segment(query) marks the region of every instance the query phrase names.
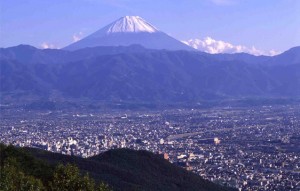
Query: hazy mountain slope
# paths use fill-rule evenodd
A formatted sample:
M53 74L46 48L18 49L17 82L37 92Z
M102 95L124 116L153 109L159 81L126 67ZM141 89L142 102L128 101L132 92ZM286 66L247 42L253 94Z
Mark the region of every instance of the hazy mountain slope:
M18 63L31 64L62 64L70 62L78 61L103 55L109 55L125 53L130 53L134 52L135 53L149 51L143 47L135 44L136 45L124 46L111 46L88 48L84 48L79 50L73 51L67 51L55 49L38 49L32 46L26 45L19 45L14 47L6 48L0 48L0 60L12 60L20 62Z
M0 68L1 80L1 97L9 95L17 98L21 96L15 92L21 92L25 95L30 95L37 99L41 98L45 99L54 94L58 94L62 97L108 101L161 102L185 102L212 99L254 97L288 97L295 98L300 96L300 63L297 64L298 49L293 49L275 57L253 57L247 54L221 55L212 55L204 53L181 51L151 50L136 45L127 47L103 47L87 48L72 52L61 50L41 50L23 46L1 50ZM283 61L286 56L288 60Z
M270 59L267 63L273 65L287 65L296 64L300 64L300 46L299 46L292 48L286 51L281 54L275 56Z

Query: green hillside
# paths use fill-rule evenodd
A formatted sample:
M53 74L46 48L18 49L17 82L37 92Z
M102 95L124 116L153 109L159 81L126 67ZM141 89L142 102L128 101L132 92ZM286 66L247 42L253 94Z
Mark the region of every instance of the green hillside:
M126 149L121 149L111 150L99 155L85 159L77 157L58 154L36 149L28 148L19 148L1 145L1 173L4 167L10 160L14 160L16 166L15 170L24 174L24 176L29 177L33 180L32 185L42 185L42 189L51 190L54 184L60 184L60 188L66 181L57 181L64 178L57 178L58 177L71 178L65 176L69 174L80 186L78 190L100 189L105 190L111 189L116 190L159 190L166 191L170 190L174 191L178 190L217 191L222 191L231 190L205 180L199 176L174 165L163 159L158 155L145 151L137 151ZM76 172L78 166L80 174ZM109 188L103 182L108 183ZM70 175L75 174L75 178ZM1 177L4 176L2 172ZM3 184L2 177L1 184ZM55 175L57 179L55 180Z

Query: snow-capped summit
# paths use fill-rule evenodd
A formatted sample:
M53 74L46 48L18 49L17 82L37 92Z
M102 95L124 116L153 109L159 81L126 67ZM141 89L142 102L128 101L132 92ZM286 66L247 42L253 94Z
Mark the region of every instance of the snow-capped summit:
M84 48L88 47L105 46L128 46L134 44L138 44L144 46L145 48L156 49L179 50L194 50L193 48L179 41L163 32L160 31L150 23L146 21L142 18L138 16L125 16L115 21L101 29L82 39L64 48L66 50L75 50Z
M108 28L107 33L126 32L150 32L148 33L158 32L158 29L154 27L154 26L147 22L142 18L138 16L126 16L121 18L107 26Z

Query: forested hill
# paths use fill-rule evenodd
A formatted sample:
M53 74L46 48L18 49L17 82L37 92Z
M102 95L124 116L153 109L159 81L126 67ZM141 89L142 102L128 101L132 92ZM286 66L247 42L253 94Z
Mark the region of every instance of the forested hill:
M27 189L31 187L35 190L55 190L69 190L66 186L70 186L74 190L150 190L155 190L174 191L178 190L217 191L233 190L225 188L203 179L199 176L174 165L165 160L158 155L145 151L137 151L126 149L121 149L111 150L99 155L86 159L72 156L68 156L31 148L19 148L1 145L1 179L0 190L10 190L19 185ZM11 189L4 188L12 182Z

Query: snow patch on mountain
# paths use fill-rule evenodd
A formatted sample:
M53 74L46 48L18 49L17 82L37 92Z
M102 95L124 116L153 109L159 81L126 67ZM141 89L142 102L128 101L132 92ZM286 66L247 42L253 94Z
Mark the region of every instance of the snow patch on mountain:
M42 45L41 43L39 47L42 49L59 49L59 47L51 43L45 42L42 43Z
M145 20L138 16L126 16L124 17L123 17L114 22L109 26L108 27L107 33L129 32L146 32L151 33L158 32L158 29L149 23L145 21Z
M224 53L243 53L241 52L248 53L254 55L265 55L272 56L282 53L274 50L266 51L260 50L254 47L255 46L249 47L241 45L234 45L228 42L225 42L220 40L216 40L210 37L206 37L203 39L192 39L185 41L181 41L184 43L198 50L209 53L213 54Z

